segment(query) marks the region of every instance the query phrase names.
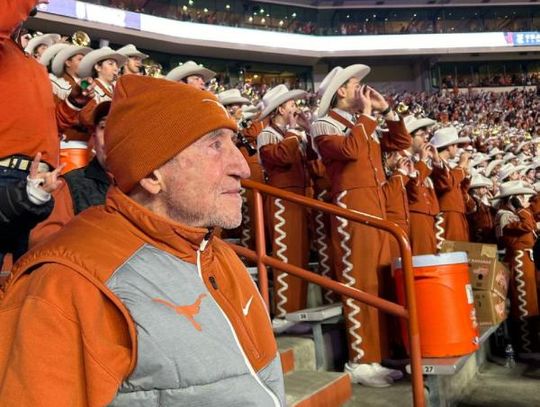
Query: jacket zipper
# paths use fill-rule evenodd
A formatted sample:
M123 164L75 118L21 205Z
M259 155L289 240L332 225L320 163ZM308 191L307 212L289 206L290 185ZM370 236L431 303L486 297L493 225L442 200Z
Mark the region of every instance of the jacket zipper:
M224 312L215 299L211 296L218 309L219 309L229 328L232 334L236 344L240 351L244 361L250 373L256 381L264 390L271 398L273 402L276 407L281 407L281 403L277 397L261 380L255 371L243 349L237 336L233 326L225 312ZM197 251L197 270L200 277L204 285L204 281L202 277L201 256L207 245L210 240L205 237L201 243L199 248Z

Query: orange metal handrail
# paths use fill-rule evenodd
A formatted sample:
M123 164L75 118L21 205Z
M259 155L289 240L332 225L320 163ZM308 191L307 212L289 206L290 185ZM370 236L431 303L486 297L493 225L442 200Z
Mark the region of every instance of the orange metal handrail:
M259 289L268 308L269 302L267 265L319 285L340 294L375 307L391 314L407 319L410 345L411 369L413 392L413 402L415 407L424 407L425 403L420 348L420 341L418 324L411 251L408 238L405 232L394 223L371 215L350 210L276 188L250 180L242 180L242 187L253 190L255 207L255 219L256 251L237 245L231 245L237 253L257 263L259 278ZM262 197L261 193L276 197L353 221L388 232L395 237L399 245L404 276L407 308L397 304L348 286L293 265L285 263L267 255L264 228L264 217Z

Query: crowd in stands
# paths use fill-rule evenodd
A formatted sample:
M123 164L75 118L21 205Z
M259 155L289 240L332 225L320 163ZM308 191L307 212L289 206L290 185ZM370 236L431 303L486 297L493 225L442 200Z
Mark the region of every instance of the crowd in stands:
M391 34L442 33L508 31L536 31L540 25L540 20L535 8L526 6L518 8L495 7L458 9L446 8L420 9L410 8L406 10L394 9L352 9L322 10L304 9L298 7L249 2L219 2L214 5L203 6L196 1L174 2L155 0L91 0L96 3L126 10L154 15L184 21L271 30L296 33L322 35L368 35Z
M234 182L218 195L227 195L224 206L235 203L240 178L250 178L285 190L396 222L410 237L413 255L437 254L442 240L498 243L513 271L512 316L519 324L519 332L513 339L522 357L540 354L537 320L540 316L532 251L540 225L540 100L537 90L516 89L501 93L456 91L452 83L438 93L412 92L384 95L368 85L370 68L362 64L333 68L313 94L281 84L268 88L241 84L229 90L212 81L217 73L189 60L159 78L146 78L142 62L148 56L129 43L117 51L107 47L96 49L62 42L58 34L42 34L20 44L29 57L39 62L43 89L51 94L39 96L48 102L47 117L57 124L47 130L55 134L45 157L32 144L23 152L14 140L8 148L4 136L0 141L0 168L17 170L18 197L26 191L35 208L52 201L45 221L41 215L13 236L35 249L13 269L30 272L49 251L59 257L70 234L109 220L119 227L125 221L110 217L115 210L127 218L143 218L143 227L157 230L153 246L139 259L126 252L116 259L112 249L104 265L120 267L102 290L107 296L118 295L141 325L139 361L122 353L121 381L106 378L109 394L128 404L138 391L151 398L155 388L138 387L155 367L160 373L169 368L150 363L162 343L171 346L178 337L157 326L165 317L153 318L156 309L139 309L139 297L121 297L141 283L147 295L163 296L144 279L122 281L124 275L157 272L167 266L184 267L195 276L212 261L205 250L208 243L226 266L201 277L209 292L194 298L190 311L153 296L143 303L159 304L160 310L182 315L193 332L207 332L203 318L195 319L205 295L218 298L212 306L225 309L248 354L245 359L263 374L242 389L247 393L283 404L273 342L261 338L270 328L254 328L261 320L237 324L240 315L247 316L254 294L250 284L231 277L244 291L215 281L230 272L226 264L240 264L207 229L182 229L178 197L160 183L168 173L175 183L191 177L203 183L202 175L194 170L201 156L193 152L203 127L210 151L226 151L236 160L215 159L215 166L232 172ZM385 232L329 216L320 216L290 202L268 198L265 207L273 256L287 263L306 268L310 250L319 253L322 274L378 296L390 275L385 271L398 252ZM403 377L402 371L383 367L380 362L394 351L384 337L385 323L374 308L350 299L344 302L349 359L344 369L356 383L385 388ZM278 334L292 328L285 315L306 307L306 282L274 269L273 329ZM244 191L243 219L238 234L243 245L253 248L253 197ZM166 246L176 233L198 236L185 253ZM214 143L216 129L234 130L240 128L239 146L245 161L231 144L231 138ZM28 280L19 278L8 285L6 298L16 302L15 295ZM0 390L14 397L19 382L15 371ZM188 161L178 160L166 149L171 146L194 155ZM90 159L77 164L67 152L83 148ZM126 353L127 335L106 330ZM267 351L262 362L256 348L248 348L249 334ZM8 224L18 209L0 207L0 218ZM106 250L106 238L92 229L91 241ZM235 306L226 302L219 290L242 297ZM262 320L266 309L257 296L252 308ZM59 261L64 272L75 261L71 252ZM115 302L119 310L109 321L124 321L128 312ZM123 2L124 7L148 8L149 2ZM232 228L241 222L225 221L206 226ZM68 172L59 164L61 147L66 165L76 165ZM138 231L128 245L143 247ZM134 325L128 318L124 331L134 336ZM267 393L249 390L265 381ZM186 198L196 207L199 189ZM198 356L215 351L197 348L192 341ZM77 267L94 267L86 257ZM325 301L339 301L332 293L325 293ZM175 402L187 395L172 391ZM177 223L163 226L164 215ZM14 254L11 246L6 244L0 251ZM64 169L61 183L55 182L59 171ZM174 201L178 208L161 209ZM40 386L29 386L28 392L39 390ZM193 19L179 12L178 19ZM160 342L163 334L172 342ZM138 210L132 199L145 207ZM92 280L102 271L93 270ZM166 285L170 276L161 276Z

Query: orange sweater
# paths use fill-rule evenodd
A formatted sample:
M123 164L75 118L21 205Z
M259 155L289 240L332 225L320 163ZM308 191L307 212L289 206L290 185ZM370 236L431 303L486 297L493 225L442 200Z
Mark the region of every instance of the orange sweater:
M55 107L51 85L45 67L41 65L32 57L25 55L24 51L9 37L16 28L27 16L32 7L36 4L36 0L3 1L0 16L0 87L2 94L0 101L0 158L17 154L32 157L38 152L43 152L42 160L55 167L58 165L59 153L59 141L57 123L59 128L63 129L76 119L78 113L70 108L65 102Z

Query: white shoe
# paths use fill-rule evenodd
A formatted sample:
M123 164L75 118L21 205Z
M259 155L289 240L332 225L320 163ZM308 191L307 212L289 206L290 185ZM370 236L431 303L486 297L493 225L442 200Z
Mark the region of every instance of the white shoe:
M272 325L273 331L275 334L279 334L284 332L296 324L295 322L286 320L287 319L279 318L276 318L272 319Z
M378 363L372 363L371 365L375 370L380 372L390 378L394 381L401 380L404 376L401 370L392 369L384 367Z
M366 364L346 363L345 365L344 372L348 373L351 378L351 382L361 384L370 387L389 387L393 382L391 378L388 375L377 370L370 364Z

